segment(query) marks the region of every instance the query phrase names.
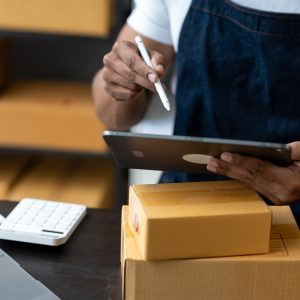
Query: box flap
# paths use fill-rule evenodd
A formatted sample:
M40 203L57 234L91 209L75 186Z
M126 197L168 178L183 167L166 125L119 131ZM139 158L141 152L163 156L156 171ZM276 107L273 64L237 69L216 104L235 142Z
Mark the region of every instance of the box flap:
M235 181L227 180L229 181L200 182L167 184L145 185L135 185L131 186L130 196L135 198L139 200L148 218L173 218L193 216L227 215L230 214L242 214L265 213L269 210L267 206L257 193L246 185Z

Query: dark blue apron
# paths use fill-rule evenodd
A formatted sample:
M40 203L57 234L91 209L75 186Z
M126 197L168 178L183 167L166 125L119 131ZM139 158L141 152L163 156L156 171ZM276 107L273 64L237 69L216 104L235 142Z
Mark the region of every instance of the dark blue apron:
M179 135L227 138L285 143L300 140L300 15L283 14L263 12L242 7L226 0L193 0L183 25L181 32L177 57L177 67L178 81L176 98L177 111L174 134ZM222 179L221 176L165 172L160 182L178 182ZM294 212L300 216L300 203L294 203Z

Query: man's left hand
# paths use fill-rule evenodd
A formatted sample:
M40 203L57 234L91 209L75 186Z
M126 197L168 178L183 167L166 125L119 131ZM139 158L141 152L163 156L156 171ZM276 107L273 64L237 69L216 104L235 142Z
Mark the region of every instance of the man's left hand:
M287 167L280 167L266 161L259 159L242 155L229 153L223 153L220 158L211 158L207 166L207 169L212 172L229 177L233 179L239 180L247 184L255 190L270 200L275 204L280 205L284 205L300 199L300 142L294 142L290 144L291 148L293 164Z

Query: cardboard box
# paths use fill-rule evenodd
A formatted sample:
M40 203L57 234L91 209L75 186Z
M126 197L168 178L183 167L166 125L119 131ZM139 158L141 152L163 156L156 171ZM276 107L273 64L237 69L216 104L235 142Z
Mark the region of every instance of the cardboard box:
M32 198L38 198L65 202L83 204L89 207L96 208L111 208L114 206L113 195L113 168L111 160L96 158L91 158L73 159L69 157L54 157L50 156L37 158L26 171L14 181L13 187L7 192L3 198L17 201L25 197ZM0 182L0 193L1 191L1 180ZM14 171L6 173L9 174Z
M81 159L74 162L65 178L52 196L52 198L58 200L66 202L84 204L91 208L114 208L114 182L113 165L112 161L108 159L90 158Z
M180 300L184 299L193 300L230 300L234 299L251 300L300 300L300 287L299 283L300 273L300 234L289 207L270 207L273 214L273 223L271 232L270 249L270 254L258 255L226 257L185 260L151 261L143 261L139 252L134 237L128 226L126 214L127 208L123 209L122 244L122 268L123 300L155 300L159 299L170 300Z
M114 5L114 0L25 0L0 0L0 28L7 30L27 31L34 32L52 33L78 35L100 37L107 36L110 32L113 20L112 16Z
M105 126L100 123L96 116L92 100L91 92L89 84L76 82L72 83L68 82L58 82L30 81L28 82L17 82L10 86L5 93L0 94L0 145L26 148L42 148L66 151L95 152L107 152L107 147L101 137L101 133L105 130Z
M237 181L219 181L215 182L202 182L167 184L141 185L134 185L130 187L129 200L129 225L136 238L139 250L143 258L147 260L189 258L211 257L263 253L267 253L269 249L269 243L271 219L271 214L269 208L257 193L244 184Z
M12 190L7 194L6 198L19 201L23 198L36 198L54 200L53 195L59 187L61 183L65 178L66 174L67 174L72 162L71 158L59 157L53 157L43 157L38 159L18 180L15 184Z
M7 194L14 184L22 174L30 163L31 159L30 155L24 154L15 154L11 153L9 154L5 153L1 153L0 156L0 198L5 199Z

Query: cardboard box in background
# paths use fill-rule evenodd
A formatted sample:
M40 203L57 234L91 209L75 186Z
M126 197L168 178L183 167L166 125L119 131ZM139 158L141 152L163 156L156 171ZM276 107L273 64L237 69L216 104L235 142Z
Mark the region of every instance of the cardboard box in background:
M193 300L230 300L234 299L251 300L300 300L300 287L299 283L300 273L300 236L298 227L289 208L290 207L271 207L273 222L271 233L270 254L198 259L158 261L146 261L141 259L134 237L128 226L128 207L124 207L122 221L122 262L123 300L155 300L159 299L170 300L180 300L184 299Z
M101 137L101 133L105 130L105 126L100 123L96 116L92 100L90 85L87 83L73 82L30 82L15 82L4 93L0 94L0 146L6 146L28 148L42 148L67 151L88 152L107 152L107 147Z
M109 35L113 24L113 16L114 0L39 0L0 0L0 29L9 30L52 33L76 35L101 37Z
M73 159L69 157L64 157L47 156L37 158L15 182L3 198L18 201L23 198L35 198L82 204L96 208L110 208L114 206L113 179L113 169L112 162L107 160L96 158Z
M7 38L1 37L0 38L0 92L4 91L3 90L7 85L9 81L10 75L10 63L9 46L9 42Z
M64 181L62 181L60 186L53 195L53 199L73 203L82 203L91 208L114 208L114 172L113 161L106 159L84 158L74 161L73 164Z
M201 182L146 185L134 185L130 187L129 198L129 225L137 241L138 247L143 259L150 260L188 258L213 257L222 256L267 253L269 249L269 244L271 220L271 214L269 208L256 192L243 183L236 181L216 181L214 182Z
M7 194L14 184L30 164L32 160L31 156L27 154L5 153L0 153L0 199L5 199Z
M48 157L43 157L37 158L30 168L29 167L16 182L8 194L6 198L12 200L16 200L18 201L24 198L52 199L53 194L60 184L64 179L69 169L72 162L72 158L60 157L54 157L50 156Z

